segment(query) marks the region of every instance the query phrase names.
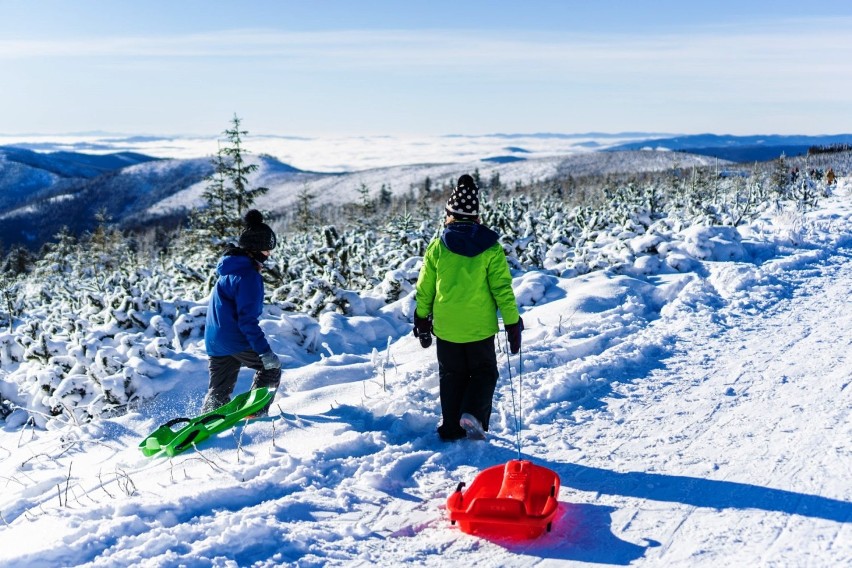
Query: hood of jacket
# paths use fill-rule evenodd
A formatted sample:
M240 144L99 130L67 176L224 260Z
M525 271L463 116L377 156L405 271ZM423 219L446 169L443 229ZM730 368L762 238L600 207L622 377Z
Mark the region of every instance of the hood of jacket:
M260 265L245 252L240 249L231 249L224 254L220 259L217 265L217 272L219 276L240 275L249 272L259 272Z
M475 257L487 250L498 241L499 235L494 231L480 224L472 222L458 221L446 226L441 236L441 241L451 252L468 257Z

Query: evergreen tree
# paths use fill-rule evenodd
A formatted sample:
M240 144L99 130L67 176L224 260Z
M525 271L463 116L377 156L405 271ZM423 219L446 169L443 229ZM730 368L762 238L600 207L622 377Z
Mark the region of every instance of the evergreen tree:
M243 222L243 214L250 209L257 197L267 192L268 188L263 187L251 188L247 177L258 169L259 165L246 163L242 139L249 132L241 129L241 119L234 114L231 128L225 130L226 144L220 147L212 161L215 170L207 179L207 185L202 195L206 205L190 213L188 221L188 230L182 232L176 243L176 250L183 259L198 258L198 265L194 269L205 272L223 244L234 239L239 232Z
M779 198L784 199L788 196L791 177L789 167L787 163L786 156L783 154L773 162L773 167L771 175L771 186Z
M96 214L95 218L98 224L93 231L84 235L84 243L90 254L90 258L93 262L89 270L112 269L127 262L131 253L129 243L122 232L113 226L105 208L101 208Z
M503 185L501 181L499 172L495 170L492 174L489 183L489 189L491 193L492 198L497 199L501 193L503 188Z
M394 216L390 221L388 225L389 228L392 233L396 233L403 235L413 231L415 227L415 223L412 214L408 210L406 204L401 214Z
M3 271L0 275L0 299L3 301L0 304L0 314L5 314L6 322L0 320L0 324L7 323L9 333L13 333L13 324L16 314L15 306L17 299L18 278Z
M313 226L312 219L313 213L312 209L314 200L316 199L316 195L310 190L306 183L297 196L297 202L296 221L297 229L301 231L307 231Z
M45 244L41 251L39 260L35 262L34 273L38 276L49 276L57 274L64 276L73 273L75 268L75 261L80 259L80 249L77 238L71 233L67 226L63 226L58 233L54 236L55 242Z
M16 276L29 273L32 270L35 260L30 250L24 246L19 245L12 248L7 254L3 261L2 266L0 266L0 272L14 276Z
M207 179L208 183L202 195L207 206L198 212L195 223L202 236L215 241L222 241L233 235L240 225L240 217L234 212L234 208L239 208L240 202L236 187L228 184L231 169L226 160L227 153L220 147L217 153L216 158L212 160L214 171Z
M248 176L258 169L259 165L246 163L244 156L245 151L242 147L242 138L249 132L240 129L241 119L235 114L231 121L232 127L224 131L228 144L221 150L230 160L224 173L225 177L230 181L234 204L234 213L237 219L242 219L244 212L250 209L257 197L266 193L269 189L265 187L250 188L248 182Z
M358 192L360 196L360 204L359 202L361 216L359 220L361 222L368 222L375 213L376 211L376 201L370 197L369 188L366 184L362 182L359 188Z

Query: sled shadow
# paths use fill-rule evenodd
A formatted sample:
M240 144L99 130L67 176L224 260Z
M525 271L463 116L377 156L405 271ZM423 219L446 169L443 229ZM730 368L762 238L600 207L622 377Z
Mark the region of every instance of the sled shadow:
M660 544L649 540L642 546L618 538L611 530L612 521L611 516L616 509L612 507L597 505L560 502L558 513L553 523L553 530L534 540L519 540L480 535L483 538L506 549L514 554L531 556L536 558L623 566L643 557L647 549Z
M553 530L534 540L521 541L486 535L480 536L514 553L539 558L617 565L626 565L644 556L649 548L660 546L659 542L646 537L641 544L632 543L621 539L612 532L612 513L618 509L608 506L570 502L572 489L588 492L683 504L714 509L755 509L846 523L852 519L852 503L819 496L735 482L642 472L618 472L584 465L559 463L523 456L537 464L555 471L560 477L562 491L559 495L559 512L553 522ZM498 449L489 455L496 463L518 458L517 454L507 449Z
M852 516L852 503L820 496L742 483L681 476L638 472L617 472L575 464L550 464L561 476L563 485L585 491L590 491L658 501L679 503L700 507L719 509L752 509L789 514L837 522L848 522Z

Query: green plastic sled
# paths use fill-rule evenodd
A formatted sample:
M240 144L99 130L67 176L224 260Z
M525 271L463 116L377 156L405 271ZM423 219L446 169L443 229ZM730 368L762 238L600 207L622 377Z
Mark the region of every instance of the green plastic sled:
M146 457L162 454L174 456L215 434L231 427L241 419L251 415L263 408L274 397L275 391L263 387L240 394L228 403L212 411L193 418L176 418L160 426L139 444L139 448ZM180 424L185 424L176 430L172 428Z

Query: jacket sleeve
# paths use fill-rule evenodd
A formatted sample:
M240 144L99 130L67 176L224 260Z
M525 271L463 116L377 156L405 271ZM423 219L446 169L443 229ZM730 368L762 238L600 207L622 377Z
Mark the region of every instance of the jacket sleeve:
M437 274L435 260L435 245L436 241L432 241L425 254L416 285L416 308L415 312L418 317L425 318L432 314L436 291Z
M259 320L262 313L264 292L262 277L258 273L241 278L235 297L235 301L237 309L237 321L239 329L243 333L251 347L258 355L272 350L259 325Z
M505 253L498 242L489 251L490 255L487 278L491 293L502 316L504 324L512 324L517 323L520 317L516 299L512 287L512 279Z

